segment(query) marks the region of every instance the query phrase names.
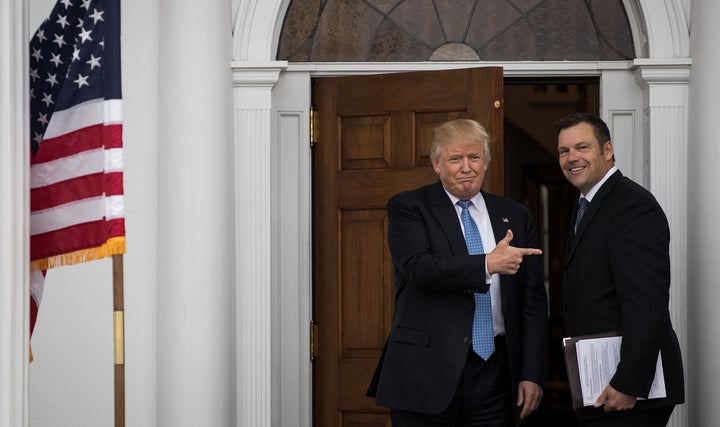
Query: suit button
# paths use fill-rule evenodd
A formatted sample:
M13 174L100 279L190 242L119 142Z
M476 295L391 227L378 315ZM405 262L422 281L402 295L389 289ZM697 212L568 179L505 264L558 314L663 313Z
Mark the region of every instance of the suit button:
M466 337L463 340L463 341L465 344L469 344L470 342L470 338Z

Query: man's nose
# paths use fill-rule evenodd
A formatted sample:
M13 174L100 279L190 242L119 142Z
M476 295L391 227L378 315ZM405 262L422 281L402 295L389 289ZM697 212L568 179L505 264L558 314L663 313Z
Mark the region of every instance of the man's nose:
M573 149L569 149L567 155L567 160L568 162L572 162L576 161L579 157L577 155L577 151Z

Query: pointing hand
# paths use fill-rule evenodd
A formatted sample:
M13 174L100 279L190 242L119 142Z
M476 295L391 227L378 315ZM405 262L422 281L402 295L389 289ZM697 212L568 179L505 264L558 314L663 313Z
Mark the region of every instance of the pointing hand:
M535 255L542 255L542 250L534 248L520 248L511 246L510 243L514 237L512 231L508 229L505 237L496 245L495 249L486 256L487 267L489 274L506 274L511 275L516 273L519 268L524 256Z

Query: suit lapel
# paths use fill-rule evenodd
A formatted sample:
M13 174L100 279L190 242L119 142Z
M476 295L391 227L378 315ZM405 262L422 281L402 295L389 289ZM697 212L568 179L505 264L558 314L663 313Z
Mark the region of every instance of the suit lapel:
M439 182L430 188L429 197L429 205L431 210L436 217L444 233L447 237L453 252L457 254L467 254L467 248L460 223L455 208L446 193L440 181Z
M508 216L503 216L502 212L499 212L499 208L493 195L487 193L482 190L482 193L488 212L489 217L492 227L495 240L496 243L504 238L508 229L510 229L512 225Z
M494 196L483 191L482 193L486 206L493 231L496 244L507 235L507 230L512 228L512 224L508 215L502 212L497 202L499 200ZM500 285L500 290L502 297L502 310L505 314L510 298L505 295L509 291L509 287ZM500 275L501 285L506 276Z
M569 265L587 229L593 218L601 208L606 197L610 194L613 187L623 176L621 172L617 169L600 188L589 205L575 233L572 230L577 211L577 207L573 212L567 250L565 266Z

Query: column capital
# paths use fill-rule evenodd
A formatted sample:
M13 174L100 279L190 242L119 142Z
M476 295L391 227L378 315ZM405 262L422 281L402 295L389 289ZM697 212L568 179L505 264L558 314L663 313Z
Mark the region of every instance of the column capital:
M669 84L674 85L688 84L690 77L690 70L692 63L691 59L686 58L661 61L645 59L635 59L633 70L636 83L641 87Z
M231 65L233 80L233 87L268 87L272 88L278 81L280 73L288 67L288 61L249 62L233 61Z

